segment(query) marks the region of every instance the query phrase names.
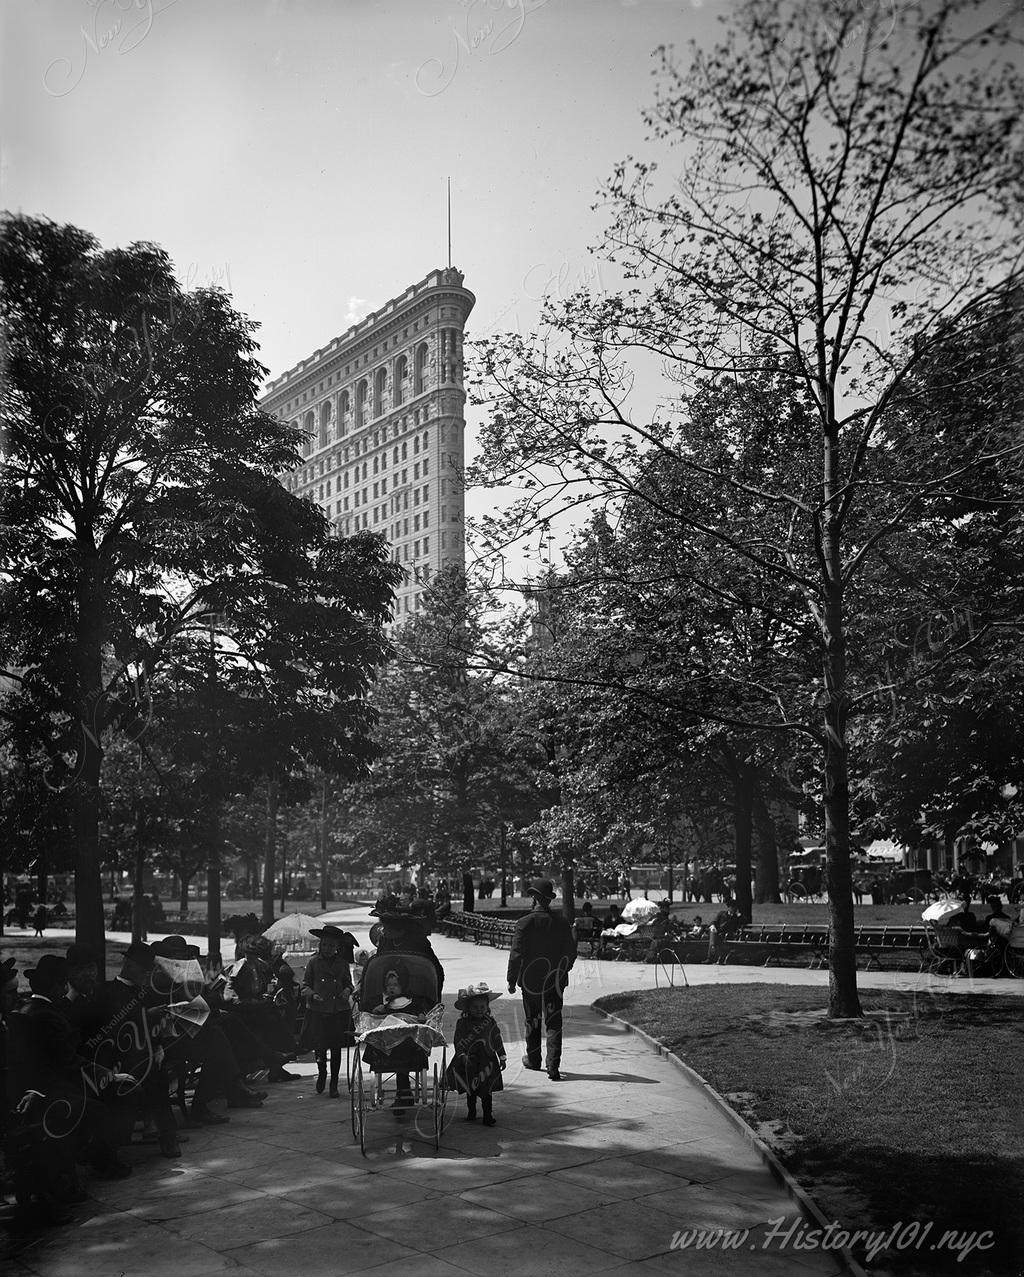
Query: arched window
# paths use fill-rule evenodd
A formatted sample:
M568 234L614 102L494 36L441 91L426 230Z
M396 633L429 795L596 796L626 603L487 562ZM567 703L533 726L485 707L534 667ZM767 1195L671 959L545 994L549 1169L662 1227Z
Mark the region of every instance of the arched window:
M303 452L306 456L310 455L313 449L313 439L315 428L315 418L312 410L308 410L305 415L303 421L303 430L306 436L303 445Z
M387 373L386 368L382 366L375 371L374 378L373 411L374 417L378 417L383 413L387 380Z
M320 419L318 447L323 448L327 446L329 439L329 425L331 417L331 406L329 401L325 400L320 407Z
M428 353L427 343L423 342L416 348L414 370L414 395L423 394L426 388L426 380Z
M397 357L395 364L393 391L393 408L402 405L404 398L404 384L408 374L408 363L406 355L402 354Z
M347 389L341 392L338 402L338 432L339 436L343 436L347 432L351 407L349 392Z
M357 430L364 425L366 420L366 410L368 394L368 384L365 378L358 383L356 390L355 427Z

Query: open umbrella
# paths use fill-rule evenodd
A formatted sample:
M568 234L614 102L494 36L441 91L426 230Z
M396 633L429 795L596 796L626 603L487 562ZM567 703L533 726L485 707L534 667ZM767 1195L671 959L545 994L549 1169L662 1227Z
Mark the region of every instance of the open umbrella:
M263 932L265 938L287 945L300 943L309 939L315 948L316 937L311 936L312 929L323 926L322 920L303 913L292 913L279 918Z
M922 920L941 925L955 915L963 910L964 906L961 900L947 898L929 904L922 913Z
M621 917L625 921L638 924L642 924L648 922L658 915L659 911L658 903L645 899L635 899L626 904L622 911Z

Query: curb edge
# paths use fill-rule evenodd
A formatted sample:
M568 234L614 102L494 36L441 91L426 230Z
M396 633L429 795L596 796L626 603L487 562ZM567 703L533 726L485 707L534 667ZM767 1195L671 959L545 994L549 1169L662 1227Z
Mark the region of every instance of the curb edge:
M614 1023L643 1041L656 1053L665 1057L710 1099L758 1153L770 1171L805 1215L820 1228L827 1228L829 1224L817 1205L765 1143L749 1125L707 1081L664 1044L628 1021L591 1003L590 1009L601 1017ZM833 1253L840 1255L850 1277L870 1277L869 1273L854 1259L848 1248L835 1248Z

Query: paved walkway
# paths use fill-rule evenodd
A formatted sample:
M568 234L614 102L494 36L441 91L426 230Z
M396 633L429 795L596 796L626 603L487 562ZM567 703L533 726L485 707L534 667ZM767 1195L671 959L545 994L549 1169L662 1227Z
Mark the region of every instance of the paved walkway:
M370 1114L365 1159L351 1135L349 1102L315 1095L311 1063L292 1066L303 1078L273 1087L263 1110L232 1112L229 1126L190 1132L181 1162L164 1161L147 1145L126 1150L136 1172L125 1182L86 1181L93 1200L76 1210L75 1224L43 1235L19 1249L3 1267L13 1277L203 1277L217 1273L270 1277L320 1274L427 1277L581 1274L783 1274L828 1277L843 1271L836 1253L783 1250L781 1229L803 1225L802 1216L740 1133L669 1061L588 1009L598 996L654 984L654 967L580 960L574 970L567 1011L562 1084L523 1069L521 1007L509 996L493 1004L510 1054L504 1092L495 1097L495 1128L464 1121L464 1099L451 1095L440 1152L433 1151L429 1116ZM445 970L448 1007L458 986L483 979L503 989L507 952L434 937ZM824 984L825 972L721 967L687 968L693 983L750 981ZM741 1249L672 1249L677 1230L748 1229ZM344 911L345 922L363 941L367 929L366 910ZM861 983L906 988L907 978L866 972ZM1020 991L1021 981L979 982L1001 993ZM969 981L932 983L928 987L965 989Z

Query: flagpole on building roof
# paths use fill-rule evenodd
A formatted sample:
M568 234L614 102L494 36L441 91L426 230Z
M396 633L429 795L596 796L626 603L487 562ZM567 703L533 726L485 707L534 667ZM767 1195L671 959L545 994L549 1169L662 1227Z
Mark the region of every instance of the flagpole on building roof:
M448 267L451 268L451 181L450 176L447 179L447 232L448 254Z

